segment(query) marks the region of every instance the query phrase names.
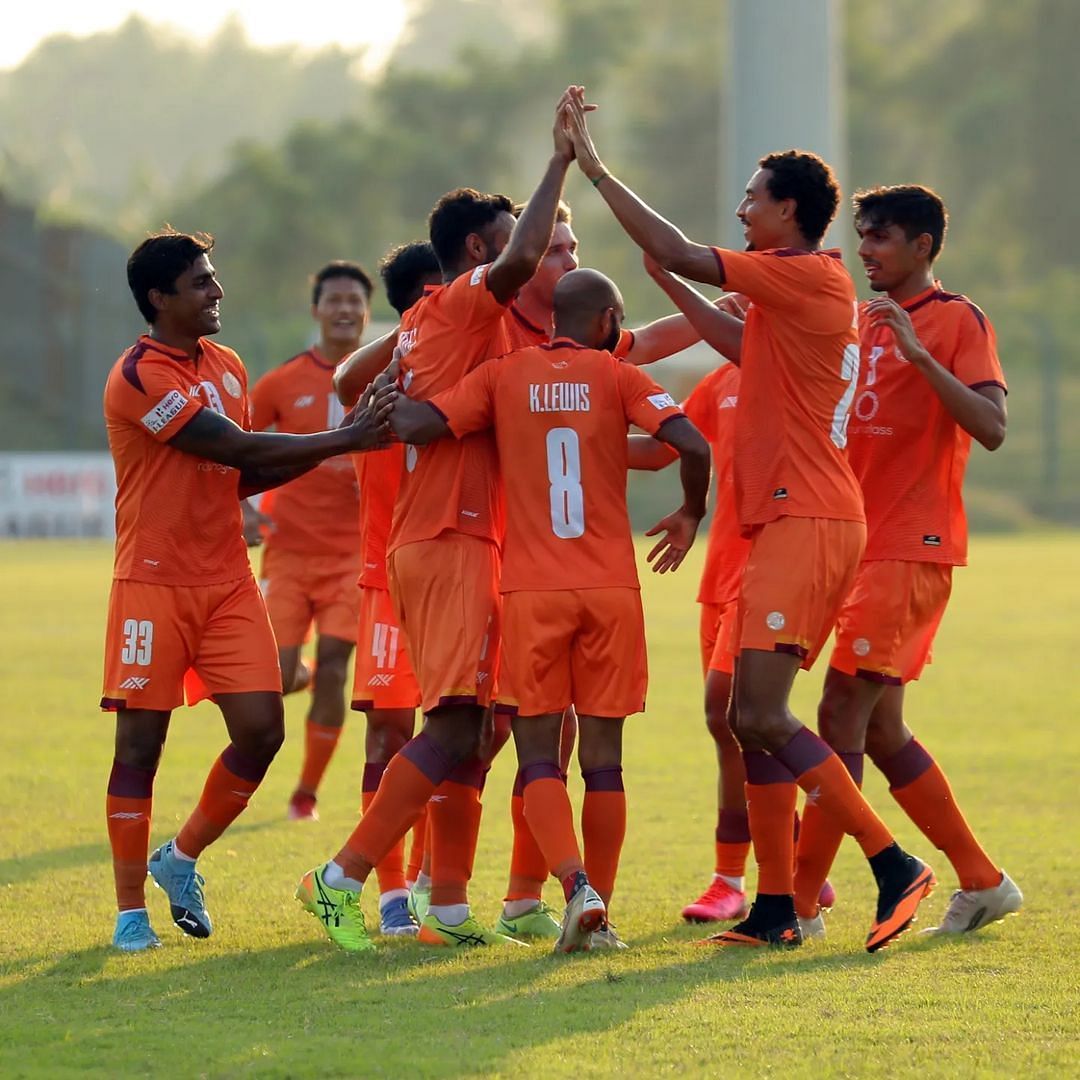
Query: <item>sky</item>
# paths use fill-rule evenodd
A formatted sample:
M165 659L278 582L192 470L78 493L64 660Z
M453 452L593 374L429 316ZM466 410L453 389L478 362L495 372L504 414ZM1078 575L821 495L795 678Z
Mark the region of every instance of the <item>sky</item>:
M138 4L117 0L54 0L46 4L6 4L0 43L0 70L17 66L42 39L58 32L82 36L115 28L136 12L152 23L166 23L200 40L209 39L232 12L239 16L252 43L265 46L293 43L314 49L334 42L346 48L366 46L365 68L377 67L386 57L404 26L407 0L322 0L313 5L296 5L263 0L186 0L182 3L145 0Z

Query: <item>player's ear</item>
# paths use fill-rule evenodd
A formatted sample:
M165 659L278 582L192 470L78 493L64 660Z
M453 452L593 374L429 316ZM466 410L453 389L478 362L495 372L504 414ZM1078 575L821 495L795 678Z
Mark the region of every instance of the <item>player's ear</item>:
M166 309L168 302L167 298L169 294L157 288L151 288L147 294L148 299L151 305L159 312Z
M465 239L465 249L470 259L483 261L486 257L487 253L487 245L482 236L478 233L469 233Z
M923 232L915 239L915 254L921 259L929 259L930 254L933 246L933 239L931 234Z

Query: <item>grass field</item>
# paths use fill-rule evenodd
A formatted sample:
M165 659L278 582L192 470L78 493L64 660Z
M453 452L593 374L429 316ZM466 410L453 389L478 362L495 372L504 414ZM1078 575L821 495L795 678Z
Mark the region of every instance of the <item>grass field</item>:
M652 677L649 712L628 724L629 831L613 914L630 952L555 959L542 949L446 955L395 941L367 959L337 953L291 898L298 874L336 850L355 820L362 754L361 723L354 718L330 770L317 824L287 823L283 809L298 769L304 701L289 701L289 740L248 812L201 861L216 932L207 942L184 938L170 923L163 894L149 890L150 910L165 947L150 954L125 956L108 949L114 904L102 804L111 755L111 719L99 714L100 645L111 553L107 545L63 542L1 545L0 668L4 720L0 734L0 1075L341 1076L845 1075L1054 1076L1080 1073L1080 951L1072 934L1080 874L1075 804L1080 781L1080 697L1075 676L1080 590L1080 536L1055 534L974 540L972 567L958 573L952 608L938 639L937 662L909 695L909 720L942 763L985 844L1024 889L1028 903L1021 915L960 941L908 938L873 958L861 948L871 912L872 881L855 847L845 844L832 876L840 896L826 940L786 954L694 949L700 930L682 925L677 912L709 880L716 768L700 715L694 595L700 555L676 577L646 582ZM208 705L177 714L157 784L153 843L171 836L198 795L207 767L226 742L217 712ZM490 776L472 899L479 915L494 921L508 863L511 755L503 754ZM942 882L922 921L939 915L955 882L949 868L904 818L877 775L868 773L868 793L907 847L932 860ZM800 678L795 706L808 720L822 673Z

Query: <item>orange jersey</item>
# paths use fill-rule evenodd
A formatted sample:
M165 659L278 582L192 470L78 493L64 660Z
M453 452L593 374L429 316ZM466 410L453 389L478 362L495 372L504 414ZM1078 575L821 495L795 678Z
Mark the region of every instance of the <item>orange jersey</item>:
M844 455L849 413L855 390L859 358L854 285L837 251L811 252L793 249L742 252L714 249L726 287L750 299L741 347L742 375L734 438L735 484L739 520L744 530L787 516L863 521L862 493Z
M394 507L401 481L406 449L403 444L395 444L385 449L353 455L360 492L360 547L362 562L359 586L384 590L388 589L386 562L388 537L391 529Z
M708 540L707 552L697 599L700 604L721 605L737 598L742 574L750 548L750 541L742 536L735 505L733 441L741 372L736 365L728 363L712 371L701 380L683 403L684 412L710 444L715 482L715 504Z
M116 361L106 381L103 404L106 428L117 477L114 578L175 586L215 585L251 575L242 529L238 470L186 454L167 444L202 408L210 408L244 428L250 429L246 369L236 353L205 338L199 340L195 358L144 335Z
M671 397L646 374L603 351L588 349L562 338L551 344L524 349L482 366L453 388L435 396L430 403L445 417L455 436L465 438L494 426L506 492L507 532L501 591L639 586L626 502L627 432L630 422L654 435L665 421L683 414Z
M501 542L504 527L495 441L490 432L480 431L463 440L439 440L425 447L408 447L387 550L452 531ZM409 397L423 401L458 384L463 377L489 359L510 350L506 327L507 307L494 297L487 285L487 264L465 273L446 285L426 288L424 296L402 316L398 340L402 387Z
M353 467L346 454L326 460L299 478L275 490L270 514L273 524L268 543L274 547L306 555L355 555L359 538L359 499ZM309 434L337 427L346 414L331 385L335 367L312 347L262 376L251 389L253 429L264 430L272 426L279 432Z
M967 556L967 526L961 487L971 447L971 436L956 423L923 375L900 354L891 330L883 326L874 330L865 316L860 322L862 369L850 428L849 459L864 493L868 532L865 560L903 560L965 565ZM983 313L965 296L947 293L937 284L901 305L909 314L920 341L934 359L970 388L993 385L1006 389L993 328Z

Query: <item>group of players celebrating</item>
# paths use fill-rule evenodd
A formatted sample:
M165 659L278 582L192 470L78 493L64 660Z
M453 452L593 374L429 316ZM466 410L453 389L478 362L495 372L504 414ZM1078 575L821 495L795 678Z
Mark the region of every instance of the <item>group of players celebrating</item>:
M816 155L794 149L762 158L737 209L747 249L725 250L692 242L605 169L589 133L583 87L569 87L556 106L552 158L527 204L464 187L442 196L429 217L430 241L392 250L379 269L400 326L360 349L373 283L356 263L333 262L316 275L312 306L321 340L249 388L240 357L216 343L223 292L209 259L211 239L167 231L144 240L128 260L129 287L150 330L115 363L105 389L105 417L118 480L116 561L107 624L103 708L116 712L116 745L106 804L119 910L113 944L131 952L159 945L144 904L147 871L168 896L175 925L196 938L212 933L197 858L245 808L285 738L282 693L312 686L302 773L288 807L291 819L316 817L316 790L342 730L347 662L357 644L352 706L368 718L362 818L337 854L302 876L295 895L335 943L350 952L374 949L359 899L372 870L378 879L380 931L450 948L552 939L556 952L625 948L609 917L626 824L621 747L625 717L644 709L647 679L644 622L625 494L627 470L680 465L681 505L653 528L652 568L662 574L681 565L705 513L712 464L717 499L699 597L706 719L720 762L715 875L684 918L736 924L705 940L719 946L795 946L826 933L822 914L836 899L826 876L845 833L855 837L879 892L865 947L876 952L909 928L937 880L927 864L902 850L860 792L865 753L889 780L891 795L958 874L939 932L969 932L1020 909L1021 892L976 841L939 766L904 723L903 686L921 674L967 544L961 488L972 437L992 451L1004 440L1006 390L990 322L968 298L943 291L932 272L947 228L943 201L925 186L879 187L854 196L859 252L876 299L861 307L838 252L820 247L841 199L832 170ZM563 183L574 160L643 254L647 271L681 313L629 332L617 286L579 263ZM219 706L230 738L181 831L148 858L152 789L172 710L207 696ZM519 759L511 803L514 837L507 896L494 929L477 920L468 902L486 772L511 736ZM726 359L679 405L640 368L701 339ZM811 665L836 630L815 735L787 707L796 672ZM269 523L262 596L250 570L240 503L261 491ZM565 779L575 741L585 789L578 836ZM561 919L541 896L548 875L564 889ZM312 669L299 656L313 621L319 634ZM758 891L749 905L744 870L753 845ZM710 302L685 279L725 289Z

